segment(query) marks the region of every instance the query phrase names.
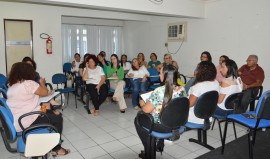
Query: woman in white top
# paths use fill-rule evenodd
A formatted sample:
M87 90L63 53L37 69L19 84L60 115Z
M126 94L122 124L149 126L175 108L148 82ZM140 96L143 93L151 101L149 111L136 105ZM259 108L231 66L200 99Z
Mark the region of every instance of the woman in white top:
M140 64L138 59L136 58L135 57L132 61L132 67L127 74L127 78L133 78L131 79L130 79L132 90L132 104L135 109L138 109L138 97L139 93L143 93L147 91L148 81L147 83L147 78L149 75L149 73L145 66L143 64L140 68Z
M71 72L76 73L80 72L79 71L79 66L81 63L81 58L79 53L75 53L74 55L74 59L75 59L72 63L72 67Z
M86 66L84 70L83 76L83 80L86 81L86 89L89 93L91 97L94 108L90 110L91 114L95 114L93 115L96 116L99 114L99 109L100 105L104 102L107 97L108 93L108 88L106 84L105 83L106 78L105 74L103 70L100 66L97 66L98 62L98 60L96 56L92 54L90 54L87 58L86 62Z
M202 124L204 123L204 119L197 118L194 113L194 107L198 98L201 95L207 92L212 91L219 91L219 84L217 80L215 80L216 76L216 70L215 65L211 62L205 61L203 61L199 63L197 68L197 72L195 76L195 80L193 84L190 88L188 93L189 97L190 107L188 122Z
M123 67L125 75L131 68L131 66L130 62L127 62L127 55L123 54L121 57L121 66Z
M234 111L231 109L229 110L225 108L225 102L228 96L229 96L232 94L237 93L242 91L241 79L238 76L238 72L237 74L238 69L237 65L235 62L235 61L228 59L229 60L225 60L221 63L221 67L220 71L222 75L224 78L221 83L220 88L220 92L218 100L218 106L215 112L216 115L219 115L226 116L232 113Z

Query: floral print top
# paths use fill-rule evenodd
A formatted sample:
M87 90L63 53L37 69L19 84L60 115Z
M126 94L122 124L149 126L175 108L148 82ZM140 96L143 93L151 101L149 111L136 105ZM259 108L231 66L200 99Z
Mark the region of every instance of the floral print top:
M159 122L159 115L162 108L162 105L164 97L165 90L165 86L161 86L161 87L156 88L152 93L150 97L148 98L146 102L151 102L153 104L154 108L154 109L151 113L152 117L153 115L154 121L155 123ZM172 99L178 97L184 97L188 96L186 94L185 88L181 86L175 86L174 90L173 91Z

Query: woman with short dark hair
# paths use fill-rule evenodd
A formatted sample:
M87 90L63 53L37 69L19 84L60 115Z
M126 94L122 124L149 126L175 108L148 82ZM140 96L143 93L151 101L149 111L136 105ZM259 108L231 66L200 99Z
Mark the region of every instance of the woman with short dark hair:
M151 61L148 62L148 67L151 68L156 68L156 66L157 66L162 63L158 60L157 59L157 55L155 53L151 53L150 56Z
M86 66L83 73L83 80L86 81L86 89L89 93L91 97L94 108L92 109L90 109L91 115L92 114L95 116L99 115L99 109L100 105L104 102L107 97L108 93L108 88L106 84L105 83L106 78L105 74L103 70L100 66L96 66L98 65L98 60L96 56L92 54L89 54L86 60Z
M194 123L202 124L204 123L204 119L197 118L194 113L194 106L196 103L198 98L203 94L210 91L219 91L219 84L217 80L215 80L216 76L216 70L215 65L211 62L207 61L203 61L199 63L197 68L197 72L195 75L195 80L193 84L190 88L188 92L190 105L190 108L188 121Z

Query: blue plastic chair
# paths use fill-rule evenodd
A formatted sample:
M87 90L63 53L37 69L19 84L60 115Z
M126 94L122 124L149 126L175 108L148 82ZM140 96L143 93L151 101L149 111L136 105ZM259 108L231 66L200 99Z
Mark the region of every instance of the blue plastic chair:
M68 62L66 63L64 63L63 66L63 71L65 75L66 75L71 72L72 67L72 63Z
M74 88L64 87L66 88L59 88L58 85L65 84L67 81L67 77L63 74L57 73L59 74L54 74L52 77L52 83L57 85L57 90L55 91L59 91L61 95L61 101L63 104L62 95L63 94L68 93L68 96L67 103L68 105L69 97L69 93L72 92L74 93L76 107L77 109L77 105L76 92Z
M0 130L5 146L8 151L13 153L15 152L24 153L25 151L25 145L27 138L28 134L35 134L54 133L58 133L57 129L52 125L50 124L40 124L31 126L25 129L24 130L24 127L22 132L16 132L15 128L13 124L14 120L13 116L5 101L5 99L1 98L0 99L0 117L1 125ZM39 114L47 116L46 115L46 114L42 112L32 112L30 113L24 114L24 117L34 114ZM17 141L17 148L14 148L10 145L15 142ZM23 118L22 116L21 119Z
M257 104L257 106L255 112L254 111L250 111L245 113L239 114L232 114L227 116L227 120L226 120L223 138L222 143L222 154L224 153L226 136L228 123L229 121L235 122L249 129L247 137L248 137L249 153L249 158L252 159L253 157L253 148L255 144L256 134L257 129L268 128L270 127L270 90L269 90L265 92L264 92Z
M7 88L7 84L8 78L2 74L0 74L0 88Z
M209 91L199 96L194 107L194 112L195 116L201 119L204 119L204 123L202 124L187 122L185 126L186 127L190 129L197 129L198 139L196 139L190 138L189 140L190 142L194 142L207 148L211 150L214 149L213 147L207 144L207 130L210 129L211 123L209 120L210 117L212 117L216 109L218 100L218 92L216 91Z
M0 88L0 93L2 94L3 98L7 99L7 90L6 90L2 88Z
M241 93L236 93L232 94L229 96L227 98L224 104L225 104L225 108L228 109L232 109L228 111L228 115L230 111L231 113L231 110L236 109L234 108L240 105L241 105L241 101L243 96L243 92L239 92ZM221 141L222 141L222 134L221 127L220 123L225 122L227 117L227 115L220 115L214 114L213 117L214 119L211 130L213 130L213 129L216 119L218 122L219 129ZM235 140L237 138L235 126L234 122L233 123L233 127L235 136Z
M182 134L185 130L183 126L184 126L187 121L188 117L189 109L189 100L185 97L179 97L171 100L163 109L161 114L160 115L160 124L166 127L171 129L172 131L168 133L163 133L157 132L152 130L152 126L154 125L154 120L152 115L151 114L147 114L141 111L139 111L135 120L135 122L149 134L148 141L148 147L144 151L146 152L146 156L144 157L154 159L156 158L156 143L158 139L166 139L174 141L180 138L180 134ZM146 117L148 118L150 123L151 123L151 127L150 128L146 128L140 124L140 122L141 118L145 118Z
M148 68L148 71L150 75L149 79L148 77L150 83L149 85L149 89L153 90L160 86L160 81L159 72L154 68ZM156 77L153 77L154 76Z

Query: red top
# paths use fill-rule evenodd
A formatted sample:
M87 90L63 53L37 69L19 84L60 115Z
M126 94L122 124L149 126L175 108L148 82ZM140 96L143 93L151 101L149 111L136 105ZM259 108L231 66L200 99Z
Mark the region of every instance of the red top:
M246 64L242 66L238 71L242 73L240 76L241 80L247 85L253 84L254 83L258 81L262 81L263 82L265 77L264 74L264 72L262 68L257 64L256 68L254 70L250 70L250 68L246 65L248 64Z

